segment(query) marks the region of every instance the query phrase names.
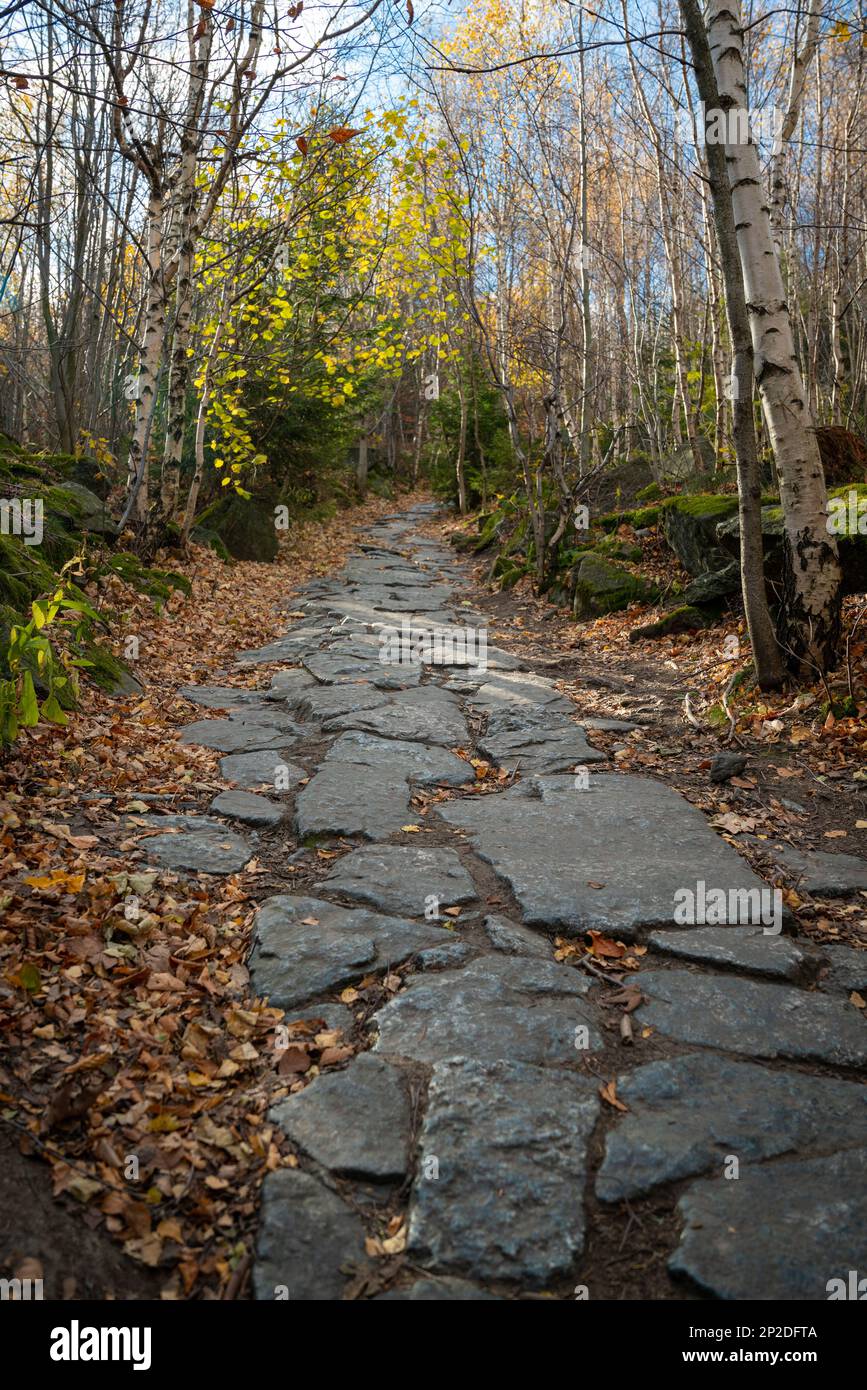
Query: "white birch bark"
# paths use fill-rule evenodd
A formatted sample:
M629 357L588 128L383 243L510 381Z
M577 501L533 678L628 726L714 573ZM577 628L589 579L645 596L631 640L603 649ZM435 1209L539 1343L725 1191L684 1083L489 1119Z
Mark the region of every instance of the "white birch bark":
M827 527L827 495L817 440L795 350L794 338L756 145L749 137L725 144L739 249L753 344L755 375L779 478L787 559L782 639L792 661L800 666L824 671L833 664L840 632L840 571L836 540ZM746 131L748 105L744 72L742 16L739 0L709 0L706 13L710 48L728 134Z

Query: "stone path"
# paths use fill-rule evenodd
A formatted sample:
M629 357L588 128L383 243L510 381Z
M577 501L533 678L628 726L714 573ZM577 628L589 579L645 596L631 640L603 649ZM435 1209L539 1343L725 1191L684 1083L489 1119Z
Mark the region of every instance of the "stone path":
M294 1018L315 1018L365 1050L274 1105L271 1117L299 1153L299 1167L273 1173L265 1180L254 1279L255 1297L473 1300L533 1295L618 1297L614 1268L622 1267L632 1296L642 1296L616 1216L651 1226L657 1282L644 1296L824 1300L828 1280L867 1269L867 1107L858 1075L867 1061L867 1026L847 994L864 986L866 957L841 947L825 953L743 922L745 895L768 888L694 807L659 781L613 773L555 685L491 645L483 669L452 651L418 665L399 659L439 623L482 629L485 621L463 601L454 556L416 530L428 508L379 522L340 573L313 583L292 604L305 613L282 638L240 659L283 664L261 693L216 687L186 690L187 699L225 714L194 722L181 737L222 752L221 771L238 788L218 795L207 818L177 817L176 832L145 841L146 853L168 868L235 873L269 833L294 864L314 864L317 845L344 850L310 894L285 891L261 905L250 966L254 988ZM626 978L643 1000L631 1016L635 1043L624 1046L614 988L554 957L553 937L583 936L589 928L644 947L640 971ZM402 987L369 1019L338 1000L344 987L404 966ZM867 883L867 865L823 857L798 871L851 892ZM713 889L725 903L718 917L691 925L674 912L679 895ZM462 793L476 781L468 753L520 775L500 791ZM458 789L419 817L412 796L438 788ZM387 1243L405 1213L407 1234Z

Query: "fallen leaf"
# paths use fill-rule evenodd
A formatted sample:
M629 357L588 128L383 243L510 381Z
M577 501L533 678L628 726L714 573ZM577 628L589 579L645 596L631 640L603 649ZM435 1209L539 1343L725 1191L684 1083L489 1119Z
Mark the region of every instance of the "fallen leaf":
M622 1112L628 1112L628 1107L616 1096L616 1082L613 1080L599 1085L599 1095L605 1102L618 1110Z
M622 943L616 942L606 937L601 932L591 929L587 934L591 939L591 953L597 956L616 958L621 958L626 954L627 948Z

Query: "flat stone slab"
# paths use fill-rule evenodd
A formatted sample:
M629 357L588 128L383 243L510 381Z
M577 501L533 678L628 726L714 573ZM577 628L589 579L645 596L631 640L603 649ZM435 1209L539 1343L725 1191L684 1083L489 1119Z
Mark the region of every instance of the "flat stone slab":
M523 717L511 714L504 716L492 716L487 732L478 742L479 753L499 766L518 769L525 774L544 775L572 770L577 766L606 760L607 754L592 747L587 741L582 728L561 717L557 725L550 723L527 727Z
M789 938L782 935L766 934L761 927L728 927L724 926L653 932L648 939L650 946L659 953L704 964L729 967L775 978L796 979L807 958L803 951Z
M867 1090L859 1083L766 1069L704 1052L676 1059L651 1063L617 1078L617 1095L628 1108L608 1134L604 1160L596 1184L596 1195L606 1203L644 1195L661 1184L712 1171L722 1172L726 1155L736 1155L742 1164L809 1149L825 1153L862 1142L867 1131Z
M155 829L163 825L176 827L176 833L158 834L140 842L140 847L150 859L169 869L226 875L241 871L254 853L248 842L241 836L217 820L194 816L148 817L147 829ZM144 818L137 820L140 827Z
M798 879L800 886L812 895L833 897L850 895L858 891L867 890L867 860L853 855L820 851L799 851L788 845L780 845L753 840L762 848L767 850L790 877Z
M461 785L475 780L473 766L440 747L380 738L358 731L344 733L332 746L318 772L302 790L296 801L296 829L300 838L321 834L362 837L371 840L385 840L408 823L414 823L414 814L410 809L410 780L421 785Z
M484 919L483 927L486 935L494 949L508 955L526 955L551 960L551 944L547 938L528 928L497 915L490 915Z
M480 711L492 713L509 708L513 710L537 711L543 705L550 711L568 715L576 712L573 703L559 692L550 679L525 672L512 673L504 672L491 674L469 698L471 705Z
M454 850L405 846L364 846L347 854L339 861L326 880L328 888L383 911L409 917L422 917L429 910L468 903L476 898L475 886Z
M570 1271L584 1244L583 1190L586 1174L586 1149L599 1112L595 1086L574 1074L544 1070L515 1061L486 1062L464 1056L435 1065L420 1143L419 1172L424 1174L427 1161L436 1159L436 1179L419 1177L413 1189L409 1217L408 1250L414 1260L441 1271L465 1274L475 1280L518 1280L523 1287L541 1287Z
M472 948L467 942L460 940L454 940L443 945L426 948L417 955L416 964L419 969L428 970L453 969L465 963L473 954Z
M236 657L237 663L250 665L280 662L291 662L308 652L314 650L327 634L326 629L316 626L294 628L289 634L257 649L239 652Z
M764 1058L786 1057L854 1067L867 1063L867 1025L856 1009L845 1001L787 986L720 975L712 976L678 970L640 971L636 983L649 1001L635 1015L643 1025L650 1025L662 1033L686 1042Z
M218 795L211 804L211 811L255 827L271 827L279 823L283 815L282 808L264 797L243 791L226 791Z
M438 745L429 746L423 743L392 738L387 739L358 730L352 730L341 735L330 748L325 761L327 765L334 764L364 766L390 777L399 776L408 782L425 787L438 786L461 787L475 782L475 772L471 764Z
M376 708L385 705L389 695L369 684L359 682L330 686L313 685L312 689L303 687L294 698L296 709L300 717L323 722L345 715Z
M592 983L573 969L554 962L492 955L477 959L462 969L417 977L373 1016L379 1037L373 1049L379 1054L399 1056L430 1064L463 1054L488 1061L516 1058L532 1064L568 1064L602 1044L592 1008L582 1000Z
M374 659L364 661L353 655L345 655L334 651L316 652L307 658L304 663L307 670L322 684L336 684L348 682L365 681L376 687L387 689L399 689L419 684L421 671L419 667L406 664L382 663Z
M270 724L224 719L197 721L182 728L179 742L186 745L197 745L229 753L279 748L292 741L285 730Z
M867 1147L817 1159L784 1161L763 1167L742 1169L738 1180L699 1181L681 1199L677 1207L685 1223L680 1245L668 1263L671 1273L689 1278L704 1291L724 1300L826 1301L837 1286L828 1286L832 1279L847 1287L851 1270L862 1277L867 1264Z
M361 909L347 909L316 898L288 894L271 897L257 910L254 945L249 964L253 992L269 996L273 1004L288 1010L349 984L372 971L381 970L407 959L425 947L440 944L447 935L442 927L400 920Z
M272 677L269 690L264 693L265 698L273 702L284 700L291 705L303 692L316 688L317 684L312 676L306 671L301 668L294 668L289 670L277 671Z
M315 1301L340 1300L352 1272L365 1264L365 1232L360 1219L338 1196L309 1174L298 1169L283 1168L267 1174L263 1184L256 1256L253 1268L253 1288L255 1300L261 1301L279 1298L295 1301Z
M442 805L438 813L447 823L467 830L476 851L510 887L521 907L524 923L581 935L591 927L630 940L641 926L673 925L678 897L684 890L695 893L698 880L727 894L744 889L759 895L767 888L738 854L710 829L702 813L666 785L643 777L594 774L585 788L577 790L573 776L540 777L499 794Z
M830 967L822 981L823 987L839 990L848 993L855 991L867 999L867 949L861 950L841 945L830 945L822 948Z
M329 719L324 725L326 730L350 729L361 730L387 738L433 744L448 748L467 744L468 736L466 722L454 696L436 686L428 685L397 693L386 705L345 714Z
M336 835L344 837L361 837L374 841L387 839L410 820L409 785L398 773L343 761L326 762L297 796L295 826L297 834L301 840L313 835Z
M239 708L262 699L263 692L239 687L217 686L194 686L181 687L178 693L190 702L207 708L228 709Z
M253 752L228 755L220 760L220 775L225 779L236 783L242 788L266 787L271 791L281 791L290 790L307 776L304 769L290 762L276 750L261 750ZM281 785L277 786L277 774L279 770Z
M344 1071L327 1073L315 1079L304 1089L273 1106L268 1117L281 1128L288 1138L320 1165L335 1173L380 1181L399 1180L407 1169L411 1117L407 1090L398 1070L368 1053L360 1053Z

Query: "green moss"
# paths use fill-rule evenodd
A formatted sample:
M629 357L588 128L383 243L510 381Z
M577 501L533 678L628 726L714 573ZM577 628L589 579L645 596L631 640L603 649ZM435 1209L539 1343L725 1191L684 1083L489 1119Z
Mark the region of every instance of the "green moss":
M105 564L105 570L114 572L124 581L139 591L152 597L166 600L174 590L178 590L189 596L191 592L191 583L185 577L174 572L152 569L143 566L136 556L128 552L121 552L112 556Z
M632 563L640 561L643 553L641 547L637 545L632 545L609 533L593 546L594 552L608 558L617 559L625 562Z
M658 500L663 497L662 489L658 483L654 481L636 493L635 497L636 501L643 502L650 502Z
M23 614L27 610L32 599L48 591L55 583L54 571L40 552L40 547L28 546L19 537L0 533L0 602L5 602Z
M125 693L138 688L138 684L127 666L119 660L102 644L90 640L83 645L81 654L91 665L83 670L87 678L109 694Z
M586 619L621 610L636 602L651 602L658 592L654 586L622 566L592 553L582 560L577 570L573 601L573 611L576 617Z
M198 543L207 546L215 552L226 564L232 564L232 558L225 544L217 533L207 528L195 527L191 533L191 538Z
M723 494L695 494L687 496L681 495L667 499L663 505L668 510L674 511L694 518L718 521L726 518L738 510L738 500L735 496Z
M637 529L645 529L655 526L659 521L662 509L671 499L665 499L661 504L645 507L607 513L594 518L594 524L606 531L611 531L623 524L628 524Z
M495 561L491 571L491 579L499 581L499 586L503 591L512 588L527 572L527 565L516 561L505 555L500 555Z

